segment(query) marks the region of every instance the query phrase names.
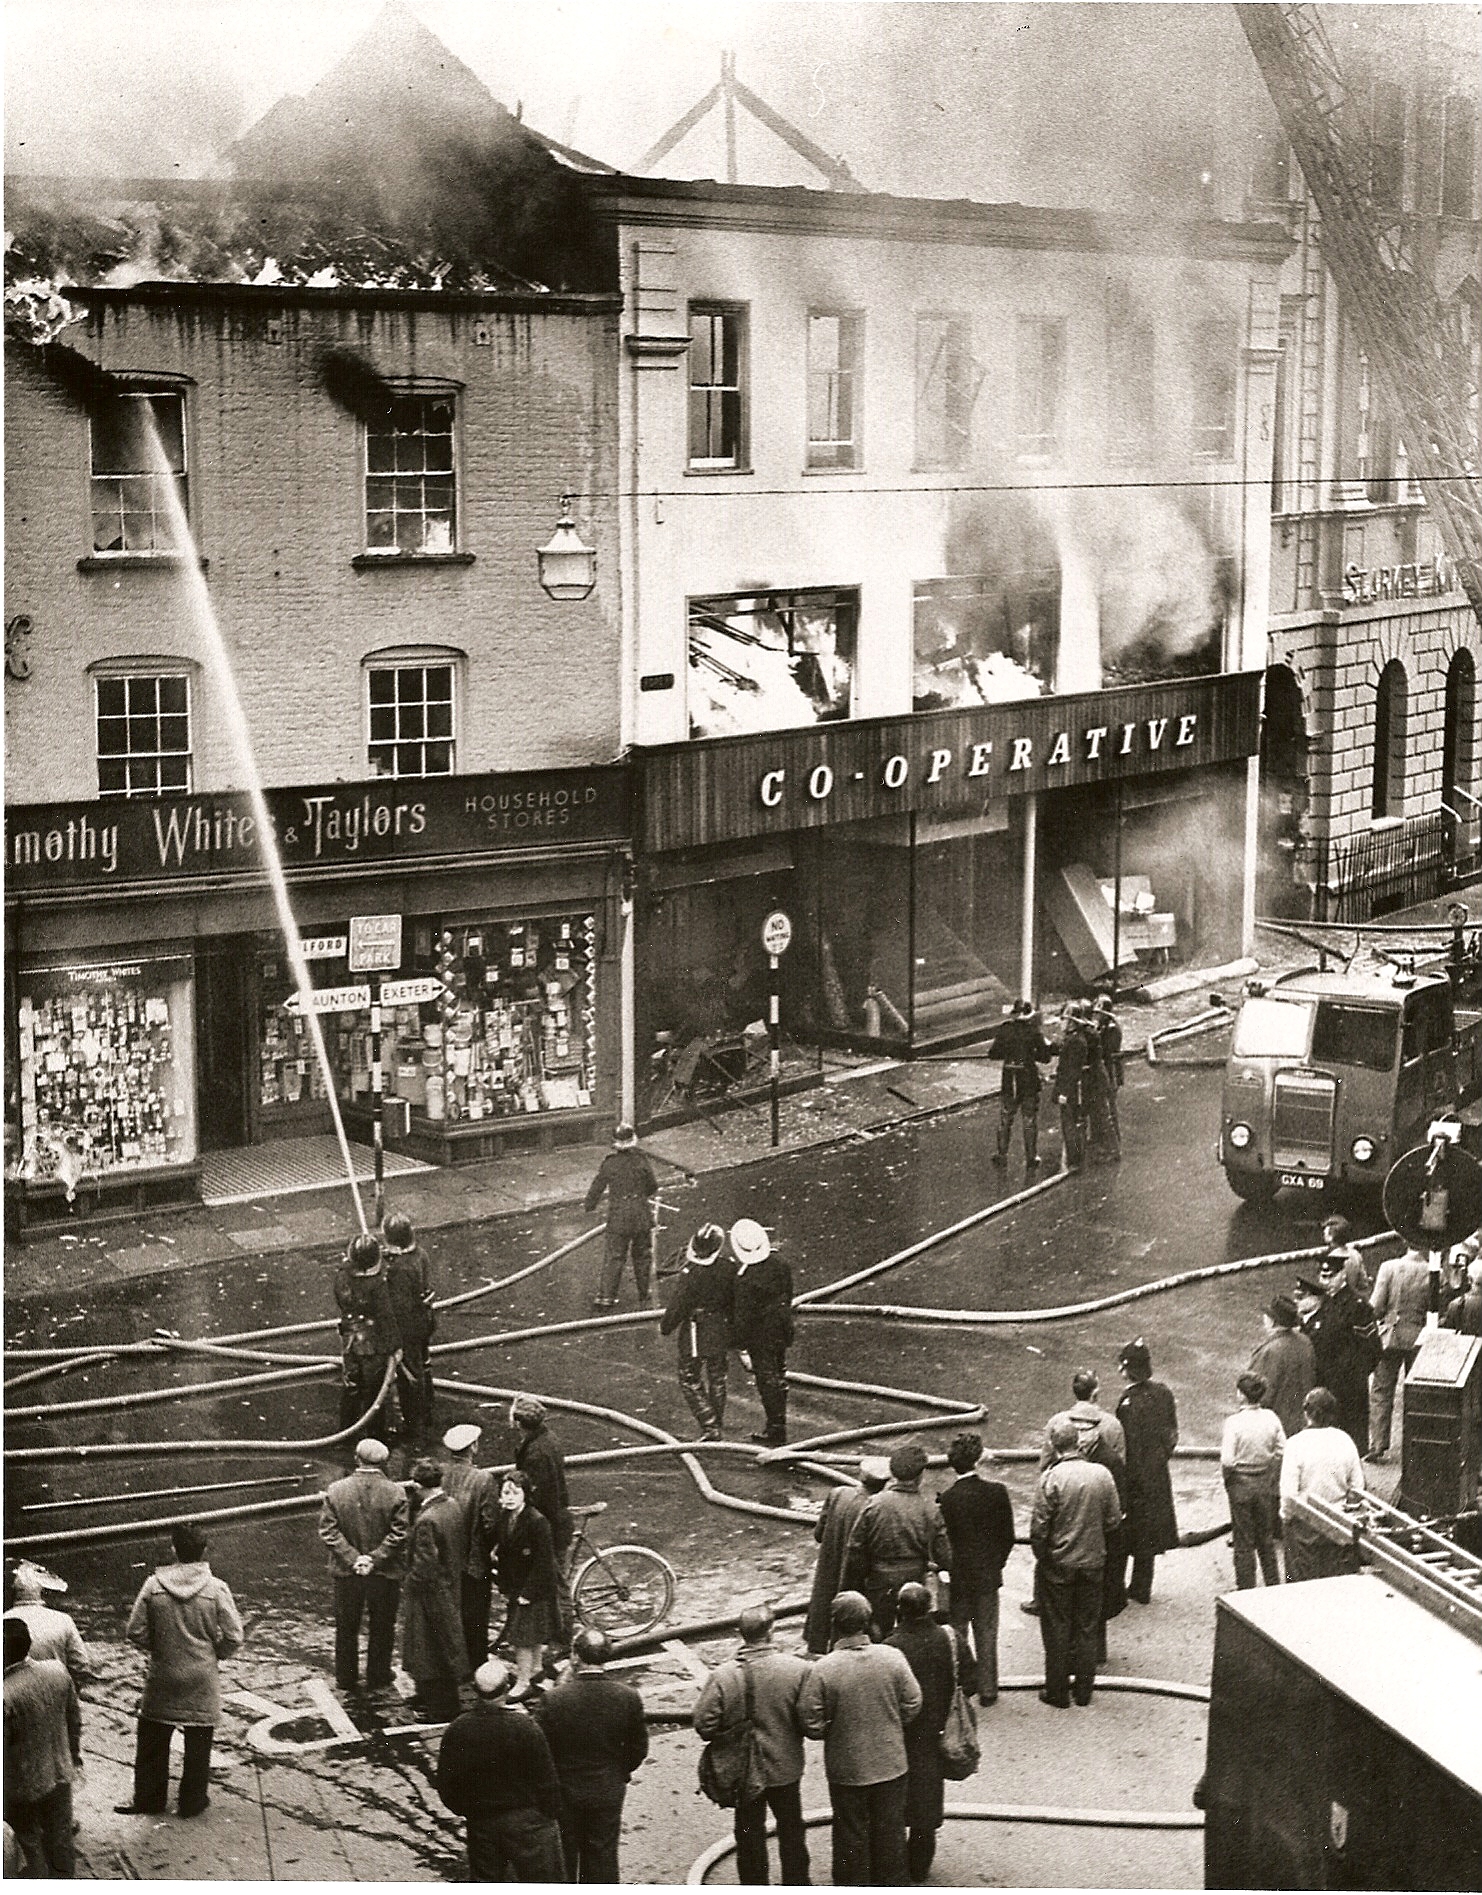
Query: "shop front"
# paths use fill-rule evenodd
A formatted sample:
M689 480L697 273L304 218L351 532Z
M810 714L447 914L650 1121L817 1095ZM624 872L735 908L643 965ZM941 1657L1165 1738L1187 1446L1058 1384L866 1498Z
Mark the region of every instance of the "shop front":
M248 799L230 794L12 807L7 810L7 1183L11 1198L63 1197L80 1183L141 1201L194 1194L203 1155L329 1131L332 1087L352 1135L369 1136L374 1102L369 981L350 967L351 919L368 914L396 919L399 961L383 970L382 1063L386 1146L439 1165L487 1157L509 1142L588 1136L593 1117L614 1112L619 1092L619 916L631 833L628 771L604 768L275 790L268 796L329 1061L321 1072L266 886Z
M658 1085L730 1048L738 1061L766 1017L769 973L760 924L774 908L790 914L795 937L778 970L783 1036L799 1048L844 1045L907 1054L981 1037L1017 993L1079 992L1109 981L1114 959L1129 986L1149 967L1230 959L1239 953L1248 893L1247 806L1259 728L1260 674L1231 674L1076 695L667 746L635 753L641 788L638 920L637 1071L652 1111Z

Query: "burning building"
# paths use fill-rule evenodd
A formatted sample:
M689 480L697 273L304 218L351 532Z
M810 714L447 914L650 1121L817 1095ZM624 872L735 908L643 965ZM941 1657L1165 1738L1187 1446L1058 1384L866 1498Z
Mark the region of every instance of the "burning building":
M786 1017L812 1037L918 1047L980 1034L1010 993L1075 989L1107 973L1114 943L1125 957L1229 959L1243 950L1253 898L1250 828L1267 607L1269 424L1284 229L1267 222L1117 220L1085 213L735 184L608 177L590 188L616 232L623 273L625 394L620 406L626 636L635 655L624 721L641 779L640 1046L691 1043L754 1017L765 970L759 923L779 906L800 924L784 969ZM1099 884L1122 894L1120 923Z

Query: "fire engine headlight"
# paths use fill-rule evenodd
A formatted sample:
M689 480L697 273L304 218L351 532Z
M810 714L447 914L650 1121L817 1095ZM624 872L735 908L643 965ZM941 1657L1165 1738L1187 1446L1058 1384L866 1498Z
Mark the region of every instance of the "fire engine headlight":
M1250 1145L1252 1135L1251 1128L1243 1122L1237 1122L1229 1128L1228 1136L1229 1144L1237 1150L1243 1151Z
M1367 1136L1358 1136L1351 1144L1351 1154L1355 1162L1366 1165L1373 1161L1376 1150L1375 1140Z

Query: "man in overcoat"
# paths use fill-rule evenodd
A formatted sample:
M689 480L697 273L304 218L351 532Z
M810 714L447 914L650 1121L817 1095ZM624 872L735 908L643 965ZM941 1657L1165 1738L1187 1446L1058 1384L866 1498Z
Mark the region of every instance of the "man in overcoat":
M1268 1389L1263 1403L1277 1415L1288 1438L1304 1425L1302 1405L1306 1395L1317 1382L1315 1355L1311 1338L1299 1328L1299 1311L1294 1298L1284 1293L1275 1295L1262 1314L1263 1339L1252 1354L1247 1370L1263 1379Z
M734 1290L734 1342L749 1358L765 1417L764 1429L752 1434L752 1440L770 1447L786 1443L787 1388L786 1379L786 1352L794 1340L795 1322L792 1309L793 1283L790 1268L774 1252L766 1229L753 1219L742 1218L730 1228L729 1245L737 1266Z
M442 1471L436 1462L425 1458L413 1466L409 1484L416 1504L411 1527L409 1565L404 1591L402 1663L415 1686L412 1708L432 1721L448 1721L458 1714L458 1685L469 1673L460 1612L462 1571L466 1544L463 1514L456 1501L442 1489Z
M630 1258L640 1307L648 1307L652 1300L653 1233L658 1186L651 1162L639 1147L635 1130L630 1124L620 1123L614 1129L613 1149L603 1160L585 1196L585 1210L594 1213L604 1193L608 1196L605 1246L598 1287L592 1303L593 1312L603 1313L616 1307L624 1263Z
M1069 1709L1072 1694L1082 1706L1091 1702L1096 1673L1108 1534L1117 1527L1122 1516L1110 1470L1083 1458L1074 1422L1058 1417L1050 1426L1050 1443L1055 1458L1040 1476L1031 1509L1030 1538L1037 1564L1036 1588L1041 1610L1041 1633L1045 1659L1045 1683L1040 1700L1056 1708Z
M1178 1533L1169 1464L1179 1439L1175 1400L1168 1387L1152 1379L1151 1355L1145 1342L1140 1338L1122 1348L1120 1368L1127 1385L1115 1411L1126 1438L1126 1502L1125 1543L1130 1562L1126 1588L1127 1597L1143 1605L1150 1603L1156 1556L1178 1544Z
M907 1764L907 1869L912 1882L924 1881L935 1856L937 1833L944 1820L944 1773L940 1742L954 1694L954 1634L932 1620L930 1594L925 1586L909 1582L898 1591L898 1626L885 1642L903 1653L922 1692L921 1710L904 1729Z
M805 1626L806 1650L817 1656L828 1651L832 1637L831 1611L834 1598L844 1587L844 1570L853 1527L871 1496L882 1491L889 1478L889 1463L883 1456L864 1456L858 1463L859 1484L833 1487L825 1495L813 1535L819 1546Z
M701 1224L687 1247L684 1262L661 1321L661 1333L678 1337L678 1380L685 1400L700 1427L703 1440L721 1439L727 1392L727 1359L733 1324L735 1263L723 1254L727 1235L719 1225Z
M469 1665L476 1670L489 1656L489 1626L492 1585L491 1552L492 1524L497 1504L497 1483L491 1470L477 1466L474 1458L483 1430L476 1423L456 1423L443 1436L444 1456L442 1486L463 1511L464 1557L459 1587L460 1617Z
M368 1436L356 1446L356 1471L330 1485L321 1502L318 1532L329 1553L335 1600L335 1669L337 1686L348 1693L359 1687L359 1632L363 1615L369 1619L366 1685L371 1692L390 1690L397 1612L405 1569L410 1510L404 1489L386 1475L388 1451L383 1442Z

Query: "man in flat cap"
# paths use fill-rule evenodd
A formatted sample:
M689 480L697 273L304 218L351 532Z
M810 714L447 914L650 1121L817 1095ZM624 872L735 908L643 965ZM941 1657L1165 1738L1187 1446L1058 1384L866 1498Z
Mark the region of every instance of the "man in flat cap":
M567 1873L558 1820L560 1804L557 1776L547 1739L531 1717L507 1702L513 1679L510 1668L495 1658L482 1664L474 1674L475 1707L453 1718L439 1746L435 1781L439 1798L449 1810L465 1819L469 1882L563 1883Z
M950 1568L950 1544L942 1514L934 1497L921 1491L921 1480L928 1464L928 1454L918 1443L909 1442L895 1449L889 1458L890 1484L864 1506L852 1531L844 1573L845 1587L859 1590L869 1599L878 1633L883 1639L894 1629L898 1588L908 1582L924 1583L930 1571Z
M483 1431L474 1423L459 1423L447 1429L442 1438L443 1491L455 1500L463 1516L464 1543L459 1598L459 1611L469 1663L478 1667L489 1655L488 1635L492 1587L490 1548L493 1517L497 1503L497 1485L491 1470L477 1466L474 1458Z
M337 1685L345 1693L359 1689L359 1633L363 1615L369 1622L365 1685L371 1691L386 1691L393 1686L392 1662L398 1605L405 1572L410 1510L404 1490L386 1474L389 1451L381 1440L367 1435L355 1448L355 1471L331 1484L322 1499L318 1535L328 1549L335 1596L335 1668Z

